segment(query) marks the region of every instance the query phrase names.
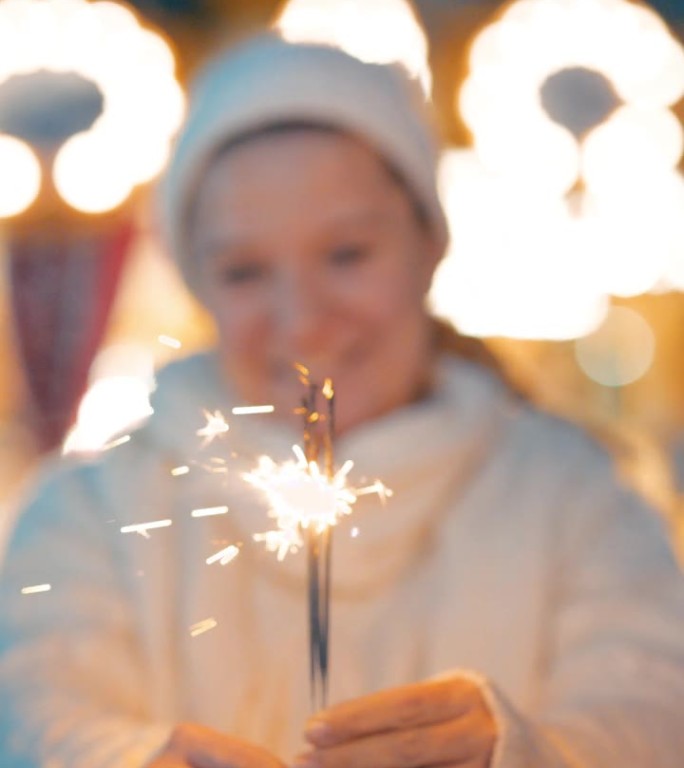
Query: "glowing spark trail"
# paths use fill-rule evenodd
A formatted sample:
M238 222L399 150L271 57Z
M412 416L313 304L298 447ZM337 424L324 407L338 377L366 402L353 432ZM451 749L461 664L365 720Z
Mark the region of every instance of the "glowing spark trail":
M158 341L162 344L171 348L176 349L181 349L182 345L181 341L173 337L166 335L158 335Z
M218 457L210 457L207 463L198 464L201 468L210 473L225 473L228 471L227 466L227 462L225 459ZM236 454L230 454L235 458Z
M170 473L173 477L178 476L184 475L189 473L190 469L187 465L182 465L171 469Z
M190 633L193 638L205 632L214 628L218 625L217 621L213 618L209 618L193 624L190 628Z
M107 451L124 444L131 440L131 435L125 435L111 441L102 447L102 451Z
M127 525L120 528L120 533L128 533L133 532L138 533L148 538L149 538L148 530L153 529L171 526L173 520L167 519L160 520L142 523Z
M220 562L221 566L229 563L237 557L240 551L239 547L235 545L230 545L206 559L206 563L210 565L216 562Z
M354 490L357 497L364 495L377 494L380 500L384 502L393 495L393 491L383 484L379 479L370 485L360 488Z
M275 411L274 405L256 405L254 406L243 406L233 407L231 411L233 415L247 415L271 413Z
M191 510L191 516L197 518L201 517L225 514L229 511L227 506L214 506L216 507L199 508Z
M38 585L29 586L21 588L21 594L25 595L39 593L49 591L51 590L51 584L40 584Z

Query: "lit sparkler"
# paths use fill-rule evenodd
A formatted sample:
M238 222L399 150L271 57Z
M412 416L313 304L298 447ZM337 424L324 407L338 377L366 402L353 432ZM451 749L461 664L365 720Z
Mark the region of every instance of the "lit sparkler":
M365 487L353 489L346 480L354 462L348 460L336 472L334 468L333 443L335 426L334 411L334 389L331 379L326 379L322 387L311 382L309 370L304 365L294 364L306 393L301 405L295 412L303 417L303 447L293 446L295 459L279 464L267 456L260 457L256 469L242 475L245 480L265 494L269 508L268 515L276 521L273 529L254 534L253 540L264 544L267 551L276 553L278 559L307 546L311 695L313 711L325 707L327 698L329 647L329 620L332 529L341 518L351 513L358 496L375 493L384 501L392 493L378 480ZM208 443L230 429L221 411L209 412L205 410L206 425L196 432ZM225 565L238 557L240 546L230 545L206 559L207 564L219 563ZM236 406L230 410L233 415L272 413L275 409L272 405ZM227 506L192 510L193 518L225 513ZM203 468L211 472L227 472L225 460L216 458ZM317 410L322 396L323 410ZM351 536L359 535L356 527Z
M331 478L322 473L317 462L308 460L300 447L296 444L293 449L296 459L278 464L267 456L260 457L257 468L243 475L244 479L265 494L269 507L269 516L275 519L276 529L254 535L254 540L264 542L269 551L277 552L278 559L282 560L289 552L295 552L304 546L306 532L310 531L319 534L335 524L344 516L350 514L357 495L355 491L347 485L347 475L354 463L349 461Z
M296 460L277 465L270 457L261 456L256 469L244 475L245 480L263 492L269 504L269 516L275 520L275 529L253 535L254 540L264 543L268 551L275 552L279 560L306 545L308 557L308 582L311 696L313 711L325 707L327 698L329 646L329 619L332 528L343 517L351 513L353 505L359 495L372 492L390 494L379 481L366 488L356 490L348 485L347 476L353 465L352 461L346 461L338 471L334 470L333 444L334 432L334 391L331 379L326 379L322 388L312 383L308 371L304 366L295 365L306 391L301 407L297 412L304 418L303 447L293 446ZM324 408L322 414L318 409L319 394L323 397Z

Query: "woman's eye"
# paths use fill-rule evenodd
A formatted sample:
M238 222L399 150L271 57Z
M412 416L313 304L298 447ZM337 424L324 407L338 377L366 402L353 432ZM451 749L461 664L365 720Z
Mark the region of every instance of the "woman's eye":
M237 284L255 281L262 277L264 273L264 268L257 264L246 263L222 267L220 271L221 281L226 284Z
M369 255L369 248L365 245L357 244L355 245L348 245L335 248L330 252L330 259L334 264L341 265L353 264L363 260Z

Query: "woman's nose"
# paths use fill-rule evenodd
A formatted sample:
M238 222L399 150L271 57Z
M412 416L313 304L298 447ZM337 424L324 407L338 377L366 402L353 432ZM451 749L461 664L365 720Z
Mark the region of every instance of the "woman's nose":
M285 347L293 354L304 355L315 351L325 342L327 318L330 307L325 293L313 275L304 273L286 274L278 281L275 300L277 308L275 319L277 333Z

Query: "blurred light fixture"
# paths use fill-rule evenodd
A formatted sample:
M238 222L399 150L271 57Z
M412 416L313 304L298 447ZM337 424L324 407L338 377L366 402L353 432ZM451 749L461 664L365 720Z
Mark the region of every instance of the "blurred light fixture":
M544 108L539 94L549 78L562 71L582 69L605 77L621 102L653 114L674 104L684 92L684 50L655 12L645 6L622 0L585 0L578 2L563 0L519 0L510 5L498 21L486 27L475 39L469 57L470 73L458 95L458 106L461 116L473 133L476 148L481 133L486 136L498 135L508 147L512 137L519 139L523 148L527 147L525 136L529 133L552 132L557 124ZM634 146L644 143L657 144L661 134L642 125L641 137L633 139Z
M175 63L172 51L160 35L142 26L135 15L122 5L108 0L3 0L0 5L0 86L15 78L34 73L73 73L97 87L102 96L102 110L90 126L67 139L57 151L53 166L55 186L65 201L78 210L90 213L100 213L120 205L136 186L153 178L166 163L172 137L179 125L184 111L184 94L174 75Z
M18 214L27 209L36 198L40 188L41 178L41 170L39 161L32 149L24 142L12 136L0 134L0 217L10 217Z
M404 0L301 0L289 0L274 23L275 27L286 40L327 43L341 48L357 58L374 63L400 62L421 84L427 96L431 93L432 79L428 61L428 45L426 36L411 4Z
M561 198L528 188L518 189L512 176L496 176L485 169L472 151L452 150L444 155L440 169L440 192L451 227L450 251L438 269L430 296L431 306L436 313L449 319L464 333L475 336L500 336L557 340L570 339L589 333L601 323L608 305L607 297L594 290L591 276L594 268L590 256L583 247L584 232L578 221L571 216Z
M457 96L457 107L473 138L473 149L444 160L443 193L451 224L452 248L437 276L432 296L436 306L466 333L550 339L583 336L602 322L610 295L627 296L684 284L684 182L676 167L684 149L684 131L670 108L684 93L684 50L652 9L624 0L517 0L475 38L470 53L470 71Z

